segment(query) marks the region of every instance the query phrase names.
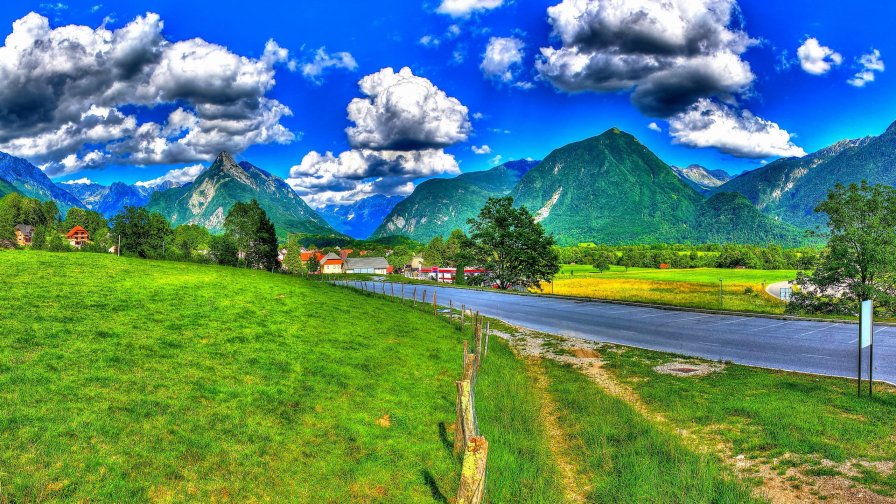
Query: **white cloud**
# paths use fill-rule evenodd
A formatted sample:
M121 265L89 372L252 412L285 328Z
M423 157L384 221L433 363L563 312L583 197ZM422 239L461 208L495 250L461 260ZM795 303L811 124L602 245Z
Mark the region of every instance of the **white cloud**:
M466 140L472 127L468 118L468 109L455 98L449 96L426 78L415 76L409 68L405 67L396 74L392 68L385 68L360 80L359 87L366 97L353 99L348 106L348 118L356 124L346 129L349 141L353 148L381 150L405 150L442 148L455 143Z
M735 0L673 0L662 2L651 0L565 0L547 9L548 19L562 44L560 48L545 47L536 65L540 75L564 92L612 92L631 89L633 102L645 115L666 117L682 111L703 97L727 97L747 90L755 78L749 64L740 57L755 41L742 31L729 28L736 7Z
M489 154L492 152L490 147L487 145L482 145L480 148L474 145L470 147L472 148L471 149L475 154L480 155Z
M797 49L797 55L803 70L808 73L814 75L822 75L828 73L833 66L837 66L841 64L843 60L842 55L827 46L822 46L816 38L809 38Z
M157 178L146 181L138 181L135 185L143 187L154 187L166 182L171 182L180 185L192 182L205 170L205 166L198 164L191 166L171 170L165 174Z
M491 164L496 166L502 163L503 158L501 154L494 156L490 161Z
M239 152L256 143L288 143L296 137L280 123L281 118L292 114L288 107L266 96L275 83L275 66L286 63L289 52L270 40L257 60L236 54L224 47L198 38L174 42L164 39L162 19L155 13L140 16L117 30L74 25L51 28L47 17L31 13L13 23L13 29L0 49L0 149L33 160L52 177L111 164L167 164L208 160L222 150ZM126 108L167 113L166 122L142 121L136 112L123 112Z
M685 111L669 118L669 132L675 143L701 148L711 147L733 156L747 158L802 156L806 154L804 150L793 143L791 134L774 123L756 116L747 110L739 111L729 106L706 99L702 99Z
M91 179L84 177L81 178L62 182L62 184L71 185L89 185L94 183Z
M524 44L522 40L514 37L491 37L486 48L480 68L486 77L495 79L505 82L511 82L514 80L523 60L523 52Z
M437 13L445 14L454 17L466 17L475 12L494 9L499 7L503 4L503 0L443 0L437 9Z
M431 35L423 35L418 41L419 44L425 47L437 47L442 43L438 37Z
M862 65L862 70L855 74L853 78L847 81L851 85L855 87L864 87L866 84L875 80L875 72L884 72L885 66L879 50L875 49L870 53L861 56L858 61Z
M323 82L323 74L330 69L344 69L349 71L353 71L357 69L358 65L353 56L348 52L343 52L327 53L325 47L321 47L316 51L313 59L300 65L302 75L308 80L319 85Z
M655 122L652 122L648 124L648 129L649 129L656 132L662 132L662 130L660 126Z
M305 155L300 164L292 167L287 183L312 206L318 207L330 204L347 204L374 194L409 194L413 189L415 179L445 174L460 174L459 166L454 156L444 152L443 148L467 139L471 129L467 108L426 79L415 75L407 67L396 73L389 67L360 79L359 87L365 98L352 99L347 108L348 116L356 125L345 129L352 149L338 154L312 151Z

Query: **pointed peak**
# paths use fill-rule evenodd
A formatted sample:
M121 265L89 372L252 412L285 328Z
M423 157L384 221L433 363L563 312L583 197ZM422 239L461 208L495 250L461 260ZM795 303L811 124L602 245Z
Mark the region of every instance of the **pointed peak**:
M885 132L884 134L889 135L896 135L896 122L893 122L888 128Z
M221 151L218 155L215 161L216 164L220 163L221 164L229 164L236 165L236 162L230 153L226 151Z

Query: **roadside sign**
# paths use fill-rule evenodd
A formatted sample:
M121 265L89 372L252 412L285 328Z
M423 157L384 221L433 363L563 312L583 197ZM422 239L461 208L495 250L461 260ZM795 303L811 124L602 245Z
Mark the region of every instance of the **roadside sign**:
M786 302L790 301L792 297L793 289L790 287L782 287L780 290L780 299Z
M863 301L861 305L861 314L860 318L861 334L861 348L866 348L872 345L873 331L873 301Z

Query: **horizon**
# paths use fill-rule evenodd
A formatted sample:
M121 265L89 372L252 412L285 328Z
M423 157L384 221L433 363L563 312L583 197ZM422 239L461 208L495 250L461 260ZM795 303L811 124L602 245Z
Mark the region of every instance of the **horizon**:
M679 10L651 26L659 31L658 40L639 39L637 26L606 26L642 45L633 49L617 42L580 46L571 3L558 0L528 3L497 0L490 2L429 2L418 5L351 3L352 9L318 5L295 7L262 1L256 13L239 13L241 31L216 29L238 13L238 6L157 2L152 9L78 1L47 3L32 1L0 10L7 37L0 60L12 58L5 78L25 83L81 71L79 83L96 83L93 93L57 88L48 103L34 104L43 91L40 85L28 101L12 90L0 105L10 110L0 127L0 150L30 160L58 183L87 179L104 185L194 178L215 159L209 152L226 150L285 180L313 207L351 203L374 194L407 196L421 181L488 169L510 160L543 158L554 149L592 137L615 126L631 134L669 165L686 167L693 164L737 175L782 157L814 152L840 141L881 134L896 118L896 98L890 94L885 62L896 47L883 20L894 17L896 6L862 2L845 12L802 1L769 7L757 1L716 1L703 17ZM571 70L573 56L638 58L680 50L680 36L714 44L700 54L680 53L667 69L623 78L606 67ZM139 39L158 54L129 53L131 60L94 67L75 57L65 69L46 63L62 49L27 49L39 40L74 41L106 58ZM144 77L104 77L119 64ZM185 58L203 55L180 68L172 68L169 52ZM698 90L688 89L687 73L702 72ZM600 9L589 13L595 22L611 22ZM44 65L39 76L26 67L36 62ZM713 116L710 128L700 121Z

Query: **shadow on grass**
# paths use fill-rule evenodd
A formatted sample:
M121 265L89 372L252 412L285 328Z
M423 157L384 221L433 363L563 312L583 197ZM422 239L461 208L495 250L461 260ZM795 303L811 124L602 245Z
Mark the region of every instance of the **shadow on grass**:
M438 426L439 432L439 437L445 449L452 453L453 453L453 440L449 438L447 430L447 426L445 422L439 422Z
M424 481L428 487L432 496L435 501L440 503L447 504L450 502L445 495L441 491L438 486L438 484L432 474L429 470L423 470L422 474Z

